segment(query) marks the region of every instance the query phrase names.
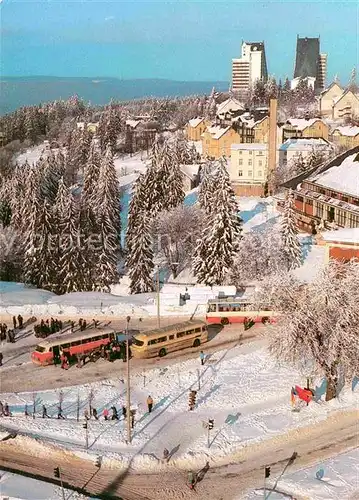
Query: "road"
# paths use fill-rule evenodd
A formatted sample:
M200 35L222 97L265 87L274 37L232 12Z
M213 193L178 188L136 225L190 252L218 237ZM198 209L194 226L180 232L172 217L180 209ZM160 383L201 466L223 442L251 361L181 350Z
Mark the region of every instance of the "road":
M271 469L271 482L279 477L287 466L287 472L294 471L358 446L358 428L359 411L335 413L319 425L293 430L278 437L243 448L212 466L198 485L195 496L199 500L232 500L250 488L259 488L263 486L264 467L269 465ZM53 467L60 466L64 485L71 487L102 498L122 498L126 500L177 500L186 498L190 493L186 483L188 471L176 469L170 463L162 467L162 471L152 474L140 474L130 470L118 470L102 467L99 471L93 463L79 458L68 451L64 452L55 448L39 445L27 437L0 442L0 467L35 475L42 479L53 480ZM294 451L299 455L292 465L288 466L288 462Z
M33 364L30 360L31 347L28 342L26 346L20 344L9 344L14 346L12 351L4 352L4 366L0 369L1 379L1 393L35 391L65 387L71 385L87 383L98 381L108 378L123 377L125 373L126 365L120 359L112 363L101 359L94 363L89 363L80 369L74 366L67 370L63 370L58 366L39 367ZM165 358L137 359L131 359L131 372L136 373L155 366L167 366L177 362L199 356L200 350L204 349L206 353L210 354L222 348L234 346L239 342L243 343L248 342L259 336L265 337L267 330L274 327L260 324L247 331L244 330L242 325L230 325L223 327L215 325L209 325L209 342L204 346L179 351L168 354ZM171 318L173 323L179 318ZM146 328L151 327L146 321ZM121 326L114 323L115 328Z

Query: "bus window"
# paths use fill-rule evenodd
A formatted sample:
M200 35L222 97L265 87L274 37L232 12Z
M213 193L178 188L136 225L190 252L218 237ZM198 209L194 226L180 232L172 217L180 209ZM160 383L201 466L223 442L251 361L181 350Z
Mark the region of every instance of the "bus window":
M144 345L144 342L140 340L139 340L134 337L132 341L134 345L138 346L140 347Z
M177 338L181 338L185 336L186 334L186 332L178 332L177 334Z
M71 346L76 346L81 345L81 340L77 340L79 341L75 341L71 343Z
M218 311L221 312L222 312L226 310L225 306L223 304L219 304L218 307Z
M162 337L158 339L157 340L158 343L162 343L167 341L167 336L163 337Z
M195 330L191 329L193 330L188 330L186 331L186 335L190 335L194 334Z
M61 344L60 348L61 347L63 349L65 349L69 347L71 345L68 343L64 344Z
M169 340L174 340L174 335L170 335L169 338Z
M36 345L35 351L38 352L42 353L46 351L46 348L38 345L37 347Z
M195 333L197 333L201 332L201 328L196 328L195 331Z
M207 312L216 312L216 308L217 304L209 304L207 310Z

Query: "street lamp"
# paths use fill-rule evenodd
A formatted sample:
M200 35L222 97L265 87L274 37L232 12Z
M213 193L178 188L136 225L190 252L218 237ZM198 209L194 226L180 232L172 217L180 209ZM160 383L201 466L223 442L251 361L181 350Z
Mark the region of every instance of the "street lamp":
M129 336L129 323L132 317L128 316L127 315L126 322L126 349L127 371L127 439L130 444L131 442L131 429L130 408L130 369Z

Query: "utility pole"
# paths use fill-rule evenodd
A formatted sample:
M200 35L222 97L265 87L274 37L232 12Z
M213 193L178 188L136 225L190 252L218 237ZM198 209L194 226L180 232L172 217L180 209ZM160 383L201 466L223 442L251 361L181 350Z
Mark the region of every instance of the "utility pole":
M158 328L160 328L160 268L158 265L157 270L157 316Z
M127 439L128 443L131 443L131 414L130 409L131 405L130 400L130 362L129 339L129 328L130 316L127 316L126 321L126 349L127 371L127 425Z
M87 450L88 448L88 421L87 418L84 424L83 423L83 427L85 430L85 445Z

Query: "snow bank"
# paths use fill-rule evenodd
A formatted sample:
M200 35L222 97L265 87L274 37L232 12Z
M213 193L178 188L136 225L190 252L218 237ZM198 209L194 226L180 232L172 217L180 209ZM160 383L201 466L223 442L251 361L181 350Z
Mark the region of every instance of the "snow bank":
M280 477L277 484L276 489L284 493L271 492L269 496L271 500L288 498L289 495L293 497L299 496L313 500L322 500L335 499L347 500L356 498L359 490L358 476L359 448L346 453L340 454L333 458L319 462L315 465L295 472L287 473ZM238 498L235 500L255 500L263 496L263 490L256 490ZM268 490L277 482L275 477L271 477L267 482ZM316 474L319 469L323 469L324 475L321 481L317 479Z

